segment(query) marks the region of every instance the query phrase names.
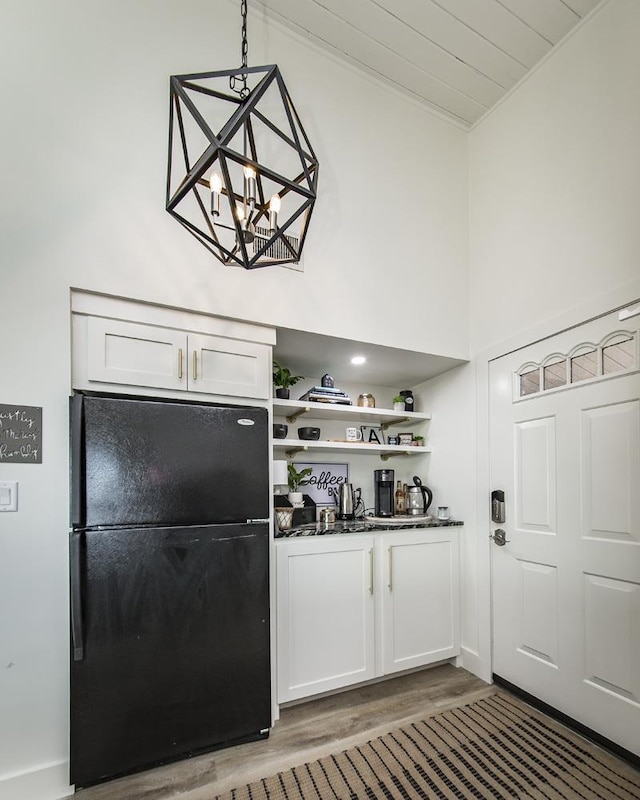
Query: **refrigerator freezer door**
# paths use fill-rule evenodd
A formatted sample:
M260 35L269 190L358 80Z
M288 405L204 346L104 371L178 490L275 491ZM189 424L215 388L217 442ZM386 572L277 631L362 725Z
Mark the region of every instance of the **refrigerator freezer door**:
M84 532L81 555L83 659L71 662L71 782L83 786L192 753L259 736L271 723L269 647L268 525L228 525Z
M72 423L72 523L76 527L210 524L243 522L266 519L269 515L269 471L267 409L227 407L160 401L86 396L74 399Z

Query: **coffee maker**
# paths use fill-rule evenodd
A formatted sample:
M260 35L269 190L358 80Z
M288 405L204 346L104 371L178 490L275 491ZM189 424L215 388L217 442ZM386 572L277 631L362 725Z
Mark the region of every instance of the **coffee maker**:
M374 470L374 504L376 517L390 517L394 515L394 470L389 469Z

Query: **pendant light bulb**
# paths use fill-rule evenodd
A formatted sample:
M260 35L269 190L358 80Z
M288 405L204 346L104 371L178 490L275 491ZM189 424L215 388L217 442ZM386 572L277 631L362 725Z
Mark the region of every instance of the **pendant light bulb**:
M211 192L211 214L215 217L219 216L220 212L220 194L222 187L222 183L221 178L218 172L214 170L211 174L209 183Z
M275 232L277 225L277 217L281 207L281 199L278 193L271 196L269 207L269 229L271 233Z
M242 204L238 203L236 206L236 215L240 226L242 239L246 245L253 242L255 237L255 226L251 221L251 219L246 217L246 210Z
M220 193L222 188L222 182L220 174L215 170L211 173L210 180L210 188L211 192Z
M253 210L255 206L256 192L256 172L252 166L244 166L245 201L251 210Z

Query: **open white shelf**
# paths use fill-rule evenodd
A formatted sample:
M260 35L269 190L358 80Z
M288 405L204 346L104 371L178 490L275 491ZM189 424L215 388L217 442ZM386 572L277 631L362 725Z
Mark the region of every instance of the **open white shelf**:
M384 460L396 456L412 456L431 452L427 447L391 445L381 445L358 442L349 442L318 440L287 439L273 439L273 446L275 451L285 451L286 456L290 458L303 451L324 452L337 451L371 455L378 455Z
M302 416L307 415L312 418L342 420L349 422L360 422L364 424L378 424L384 429L391 425L403 425L423 422L431 419L431 415L418 412L394 411L389 409L367 408L358 406L294 400L283 400L275 398L273 402L273 410L274 416L285 416L288 423L292 424ZM425 452L426 448L410 448ZM383 449L390 450L396 446L390 446ZM365 445L364 449L369 449L370 445ZM403 446L402 451L409 449ZM342 446L339 442L335 446ZM273 444L278 444L277 439Z

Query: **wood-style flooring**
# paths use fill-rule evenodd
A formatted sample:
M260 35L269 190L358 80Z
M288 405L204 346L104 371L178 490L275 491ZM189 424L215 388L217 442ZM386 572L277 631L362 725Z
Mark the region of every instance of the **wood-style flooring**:
M403 724L478 699L494 692L494 688L464 670L447 664L281 709L281 714L268 739L213 752L81 790L76 793L77 800L164 800L171 797L180 800L211 800L218 793L319 757L342 750L380 735Z

